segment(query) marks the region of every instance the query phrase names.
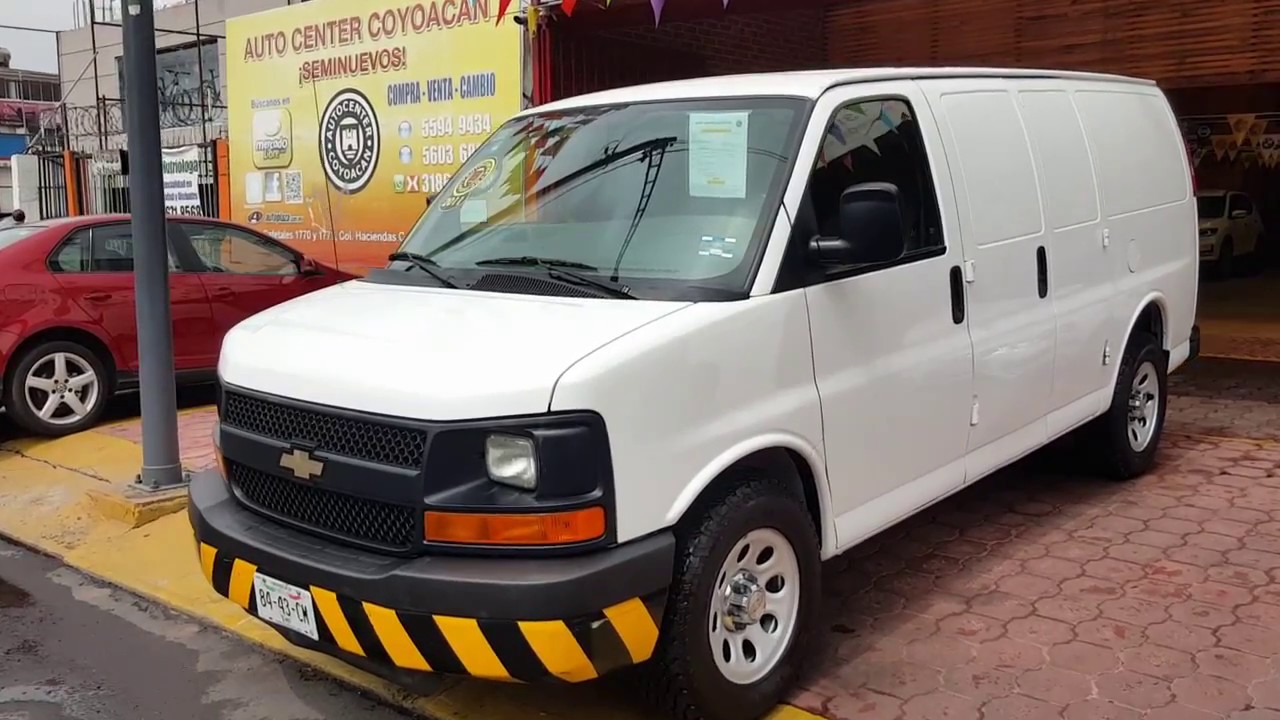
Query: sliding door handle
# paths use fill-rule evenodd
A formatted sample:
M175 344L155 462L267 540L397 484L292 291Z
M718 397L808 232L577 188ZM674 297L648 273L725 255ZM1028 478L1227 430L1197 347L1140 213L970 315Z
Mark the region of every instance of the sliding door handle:
M963 323L965 319L964 279L962 270L960 266L952 266L950 273L951 308L953 323L958 325Z
M1038 246L1036 253L1038 294L1041 299L1047 298L1049 286L1047 263L1047 253L1044 246Z

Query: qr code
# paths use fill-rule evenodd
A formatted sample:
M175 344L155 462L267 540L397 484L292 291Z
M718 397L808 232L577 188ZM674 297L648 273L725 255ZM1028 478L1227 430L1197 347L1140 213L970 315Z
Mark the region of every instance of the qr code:
M303 192L302 175L301 171L287 171L283 173L284 175L284 202L290 204L300 204L304 202Z

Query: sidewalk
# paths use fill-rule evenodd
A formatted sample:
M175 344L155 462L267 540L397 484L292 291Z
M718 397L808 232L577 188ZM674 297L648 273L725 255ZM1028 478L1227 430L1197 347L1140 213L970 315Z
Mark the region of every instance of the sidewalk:
M1043 452L913 517L824 566L825 614L812 672L773 720L825 717L834 720L1261 720L1280 716L1280 367L1216 360L1173 377L1166 439L1154 474L1120 485L1085 476L1071 448ZM545 719L642 720L646 717L615 682L572 687L526 687L444 679L430 696L412 696L334 660L297 649L209 589L199 571L185 514L176 512L137 527L101 516L88 494L137 469L136 423L128 422L52 443L17 442L0 451L0 532L60 556L72 565L295 658L405 707L445 720L526 720L531 713ZM193 469L209 463L209 409L196 409L183 415L183 458Z

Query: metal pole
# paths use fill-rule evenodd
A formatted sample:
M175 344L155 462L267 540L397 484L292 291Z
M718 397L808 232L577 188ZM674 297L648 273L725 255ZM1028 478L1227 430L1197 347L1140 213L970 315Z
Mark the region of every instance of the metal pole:
M91 41L93 71L97 129L99 150L105 150L105 118L99 77L98 60L98 49L96 39L97 18L92 0L89 1L89 23L88 27ZM119 95L124 96L123 91Z
M130 192L134 254L143 441L143 462L138 482L147 489L160 489L182 484L185 480L179 457L176 398L168 273L168 259L162 173L162 159L155 55L156 47L152 0L125 0L123 49L125 76L130 98L126 117L128 146L130 151Z
M205 109L205 88L204 83L203 40L201 34L200 11L200 0L194 0L194 13L196 37L196 47L198 71L199 75L197 85L200 109L201 134L203 150L207 151L208 140L208 119Z

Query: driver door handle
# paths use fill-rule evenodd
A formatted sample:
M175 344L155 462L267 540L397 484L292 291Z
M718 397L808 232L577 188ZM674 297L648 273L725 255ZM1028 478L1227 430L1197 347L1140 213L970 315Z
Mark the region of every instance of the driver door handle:
M231 288L223 286L215 288L210 291L210 297L219 300L225 300L234 297L235 293Z
M87 301L92 302L104 302L109 300L113 297L111 293L100 291L92 291L84 294L83 298Z

